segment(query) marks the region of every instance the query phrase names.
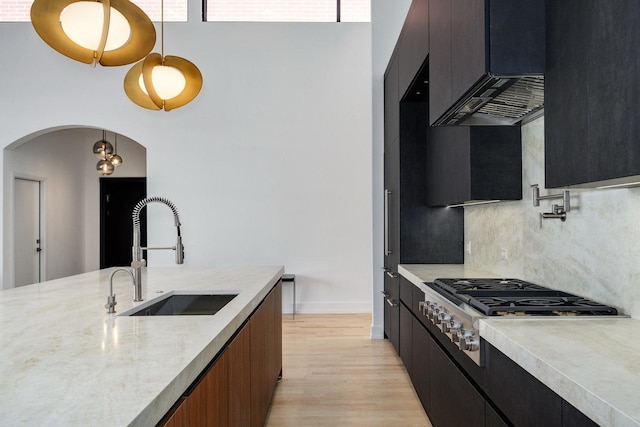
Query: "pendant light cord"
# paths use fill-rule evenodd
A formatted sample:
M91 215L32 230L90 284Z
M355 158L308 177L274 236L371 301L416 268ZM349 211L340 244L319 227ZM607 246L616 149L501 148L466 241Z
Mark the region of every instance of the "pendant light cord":
M161 0L161 57L162 65L164 65L164 0Z

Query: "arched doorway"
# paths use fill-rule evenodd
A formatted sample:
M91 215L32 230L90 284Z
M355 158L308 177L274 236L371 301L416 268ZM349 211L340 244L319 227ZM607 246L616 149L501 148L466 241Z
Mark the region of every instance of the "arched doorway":
M3 152L4 209L4 288L14 287L16 283L16 264L19 260L16 254L16 241L21 236L16 236L16 179L29 179L38 181L41 186L40 205L41 253L39 262L41 281L97 270L100 266L100 176L95 168L97 160L92 151L93 144L102 137L102 128L70 126L44 130L25 137L6 147ZM118 153L123 159L123 165L107 178L146 178L146 147L118 133ZM107 130L107 140L114 132Z

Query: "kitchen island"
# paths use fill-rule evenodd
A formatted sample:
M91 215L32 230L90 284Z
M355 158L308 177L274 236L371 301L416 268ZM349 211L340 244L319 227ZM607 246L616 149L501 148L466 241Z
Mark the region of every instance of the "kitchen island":
M147 267L143 274L143 297L145 302L172 290L191 291L232 291L239 294L215 315L130 317L117 315L141 303L132 303L133 289L129 276L121 272L115 275L113 282L117 301L116 314L107 314L105 306L109 292L109 276L111 269L102 270L13 289L0 291L0 423L4 426L36 426L85 425L97 426L154 425L167 413L260 304L278 282L284 270L281 266L203 267Z
M479 319L480 338L493 346L542 383L600 426L623 427L640 426L640 401L637 396L640 389L640 343L635 337L640 330L640 321L627 317L584 317L550 316L532 317L497 316ZM492 273L459 265L407 265L399 265L398 272L418 288L424 288L423 282L430 282L438 278L457 278L500 277Z

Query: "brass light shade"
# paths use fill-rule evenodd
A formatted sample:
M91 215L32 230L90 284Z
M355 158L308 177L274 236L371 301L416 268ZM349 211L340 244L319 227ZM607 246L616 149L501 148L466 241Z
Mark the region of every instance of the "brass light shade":
M31 9L31 21L38 35L55 50L68 57L81 62L89 64L99 63L105 66L119 66L133 63L143 58L152 50L156 40L155 28L151 20L139 7L127 0L34 0ZM93 28L85 22L75 22L75 24L84 25L81 29L95 30L99 35L95 42L90 47L79 44L77 39L73 39L65 32L63 14L71 14L72 9L81 9L77 6L91 7L96 4L102 5L102 26L96 21L97 26ZM109 35L112 19L116 21L116 16L123 25L123 31L130 31L121 38L122 42L113 47L109 47ZM77 21L83 20L82 12L75 12Z
M203 80L199 69L191 62L183 58L175 56L163 56L157 53L151 53L142 61L134 65L125 76L124 89L127 95L133 102L142 107L155 110L163 109L167 111L184 106L197 96L202 86ZM168 79L184 79L177 83L185 86L177 91L177 95L168 97L163 94L163 87L172 83ZM164 76L156 72L160 66L173 69L170 74Z

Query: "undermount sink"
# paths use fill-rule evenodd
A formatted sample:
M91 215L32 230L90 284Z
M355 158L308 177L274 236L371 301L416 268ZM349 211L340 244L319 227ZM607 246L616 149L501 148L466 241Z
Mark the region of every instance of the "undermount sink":
M164 316L187 315L211 315L215 314L236 297L238 293L211 292L203 293L178 293L172 292L159 298L154 299L124 312L119 316Z

